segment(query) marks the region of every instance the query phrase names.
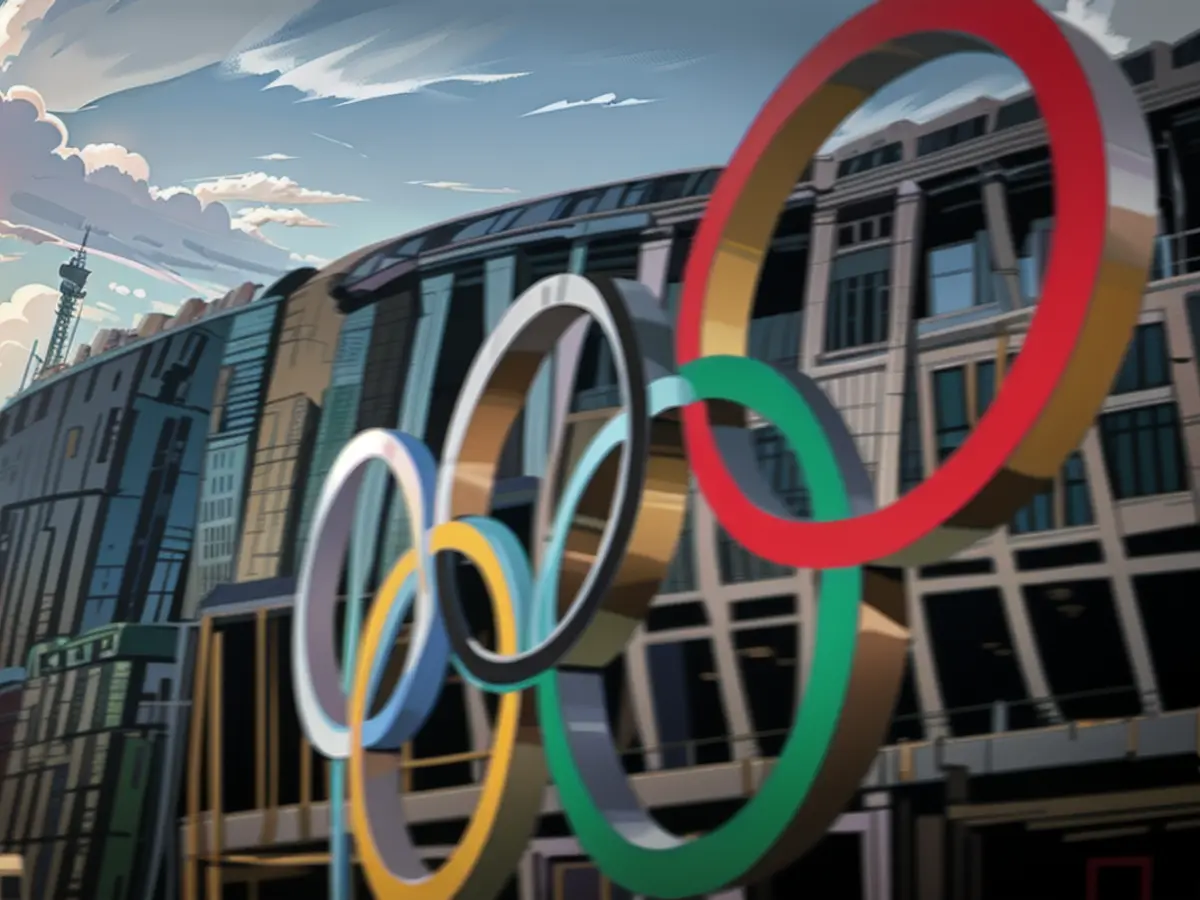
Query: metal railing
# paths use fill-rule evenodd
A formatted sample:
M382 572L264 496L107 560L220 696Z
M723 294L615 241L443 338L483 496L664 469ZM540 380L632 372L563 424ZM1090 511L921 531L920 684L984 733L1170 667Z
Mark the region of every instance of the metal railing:
M1152 280L1161 280L1200 272L1200 227L1179 233L1159 235L1156 239L1154 256L1151 274Z

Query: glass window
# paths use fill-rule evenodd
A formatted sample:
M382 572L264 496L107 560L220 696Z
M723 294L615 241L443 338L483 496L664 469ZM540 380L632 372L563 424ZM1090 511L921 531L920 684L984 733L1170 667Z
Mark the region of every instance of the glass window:
M455 241L465 241L481 237L487 235L496 222L499 217L494 215L485 217L465 226L455 237Z
M691 177L690 175L679 175L675 176L669 176L658 180L655 184L655 188L651 202L659 203L679 199L684 196L685 189Z
M930 289L930 315L934 316L968 309L975 304L975 252L976 244L972 241L934 250L929 255Z
M827 304L825 350L829 352L880 343L887 339L889 322L890 271L883 270L844 277L831 281Z
M995 396L996 384L996 364L992 361L983 361L976 364L976 419L982 418Z
M513 223L524 211L525 207L518 207L500 215L488 233L493 234L502 232L511 227Z
M1094 520L1093 511L1086 473L1086 468L1080 453L1074 452L1063 466L1064 522L1065 527L1075 527L1091 524Z
M605 190L596 204L595 211L600 212L610 211L616 209L625 190L625 184L610 187Z
M718 683L711 640L703 638L676 643L651 644L647 649L649 671L664 768L677 768L725 762L730 759L728 729Z
M621 205L624 208L632 207L644 204L649 202L648 195L652 183L648 181L633 183L628 189L623 198Z
M692 194L698 196L710 194L714 188L721 171L720 169L715 169L705 172L693 187Z
M1111 390L1114 395L1162 387L1170 384L1165 330L1162 324L1155 322L1137 326L1123 363Z
M1187 488L1176 406L1173 402L1151 406L1105 414L1100 420L1103 449L1114 498L1122 499L1176 492Z
M964 441L970 429L967 412L965 374L962 367L937 370L933 375L933 387L935 410L935 431L938 459L939 463L949 457Z
M565 202L565 198L554 198L536 204L527 208L519 218L514 222L512 227L523 228L543 224L553 219L561 205Z

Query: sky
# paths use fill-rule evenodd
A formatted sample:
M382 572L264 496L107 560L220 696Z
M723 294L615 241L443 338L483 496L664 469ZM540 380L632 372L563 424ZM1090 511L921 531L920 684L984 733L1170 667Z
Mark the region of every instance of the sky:
M723 164L778 81L824 34L867 5L863 0L457 0L87 0L1 0L0 22L0 399L17 388L32 339L47 340L56 300L57 270L89 224L92 275L78 337L87 341L100 327L128 327L150 311L170 312L189 296L215 296L246 280L266 284L290 268L330 260L366 244L513 200L671 169ZM999 57L966 54L924 67L886 89L845 122L833 141L872 131L898 119L927 120L980 95L1004 97L1025 87L1018 70ZM1041 0L1050 10L1085 30L1113 54L1200 30L1197 0Z

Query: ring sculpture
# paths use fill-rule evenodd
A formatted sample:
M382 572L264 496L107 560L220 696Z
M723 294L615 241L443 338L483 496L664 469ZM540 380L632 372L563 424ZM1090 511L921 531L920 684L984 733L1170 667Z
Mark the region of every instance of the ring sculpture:
M688 898L760 880L803 855L847 806L884 738L900 683L908 639L901 569L945 559L1001 526L1053 475L1086 433L1118 369L1138 316L1155 234L1155 170L1148 133L1134 92L1115 63L1089 38L1028 0L989 4L942 0L880 0L830 34L791 72L761 110L716 186L692 246L675 332L655 298L637 283L561 274L535 284L515 300L474 359L450 420L441 464L410 434L365 430L344 447L323 487L299 583L293 630L295 693L301 722L314 747L333 761L332 886L334 897L347 897L351 834L376 900L492 900L507 881L534 832L549 781L581 846L608 878L636 895ZM1056 233L1039 306L1019 356L986 414L965 443L930 478L891 505L876 509L871 481L841 416L811 378L747 357L748 327L757 282L779 212L808 161L842 120L882 86L923 63L951 53L983 50L1005 54L1031 81L1047 130L1055 179ZM789 735L761 791L716 830L688 839L669 833L642 807L626 776L606 717L602 673L644 619L679 541L691 476L719 522L747 549L778 564L821 571L812 657ZM488 515L500 452L540 365L566 329L583 318L599 326L613 350L623 406L593 438L562 491L537 572L511 530ZM436 872L427 870L405 824L396 753L427 721L449 668L499 698L493 745L475 811L457 847ZM343 673L332 638L343 555L364 558L355 526L358 497L371 461L387 465L407 514L410 544L380 586ZM797 457L811 492L811 520L793 519L758 474L744 409L776 425ZM476 567L490 596L497 639L495 652L472 639L453 573L451 551ZM376 697L405 618L412 614L404 669L388 697ZM383 484L361 491L378 506Z

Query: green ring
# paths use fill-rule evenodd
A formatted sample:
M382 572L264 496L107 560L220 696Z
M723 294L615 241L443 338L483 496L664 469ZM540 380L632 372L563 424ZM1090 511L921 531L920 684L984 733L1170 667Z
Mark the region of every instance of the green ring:
M548 765L565 815L584 850L606 876L630 892L661 898L685 898L719 891L738 884L771 848L790 825L817 778L842 716L856 651L863 576L860 566L822 572L814 654L792 725L779 758L759 792L722 826L707 834L669 848L653 849L633 844L612 828L589 794L571 753L559 707L557 674L552 669L537 682L540 719ZM734 402L761 415L780 430L803 467L811 497L814 521L845 519L851 514L850 500L833 448L813 411L785 377L767 363L745 357L707 356L687 364L679 371L698 399Z

